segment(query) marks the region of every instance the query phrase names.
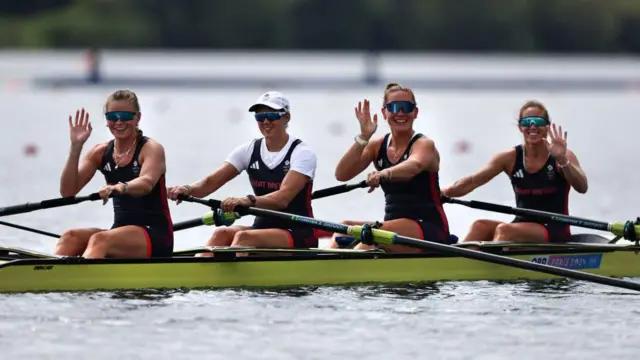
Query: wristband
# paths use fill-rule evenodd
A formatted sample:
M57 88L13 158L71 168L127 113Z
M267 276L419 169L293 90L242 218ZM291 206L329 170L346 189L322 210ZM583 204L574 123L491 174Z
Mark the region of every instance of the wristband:
M358 144L362 146L366 146L367 145L369 141L361 138L360 135L356 135L354 138L354 139Z
M124 185L124 189L122 193L125 194L127 193L128 189L128 183L126 182L119 182L119 184L123 184Z

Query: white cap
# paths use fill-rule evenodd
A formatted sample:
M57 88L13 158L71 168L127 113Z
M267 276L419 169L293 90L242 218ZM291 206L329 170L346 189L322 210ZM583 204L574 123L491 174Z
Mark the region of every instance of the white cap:
M252 112L255 111L255 108L261 105L267 106L275 110L284 110L288 112L290 109L290 104L288 98L281 93L276 91L269 91L260 96L257 100L255 104L250 107L248 111Z

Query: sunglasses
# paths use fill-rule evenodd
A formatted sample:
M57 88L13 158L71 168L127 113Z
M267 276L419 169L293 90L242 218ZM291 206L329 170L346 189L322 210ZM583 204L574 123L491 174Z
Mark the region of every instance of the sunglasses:
M261 122L263 122L267 120L272 121L280 120L286 113L287 112L262 112L260 113L255 113L255 117L256 121Z
M138 112L122 111L111 111L113 112L109 112L105 113L105 116L108 121L112 121L114 122L119 120L125 122L130 121L134 119L137 113Z
M417 105L410 101L393 101L386 104L385 107L388 111L394 114L397 114L401 110L406 114L414 111Z
M543 127L549 125L550 123L547 118L536 116L527 116L529 117L524 117L519 120L519 125L522 127L531 127L529 126L534 125L537 127Z

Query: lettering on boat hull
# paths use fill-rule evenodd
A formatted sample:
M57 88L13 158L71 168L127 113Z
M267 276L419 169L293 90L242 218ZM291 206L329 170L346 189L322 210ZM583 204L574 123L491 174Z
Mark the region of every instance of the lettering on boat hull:
M559 255L537 256L533 256L531 259L532 262L558 267L575 270L584 269L598 269L600 266L603 254L585 254L581 255Z
M38 266L34 266L33 270L36 271L47 270L51 270L53 267L53 265L36 265Z

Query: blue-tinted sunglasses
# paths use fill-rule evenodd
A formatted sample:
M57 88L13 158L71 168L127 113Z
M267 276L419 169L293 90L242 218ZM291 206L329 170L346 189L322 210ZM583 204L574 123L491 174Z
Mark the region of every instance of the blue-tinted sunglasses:
M111 111L113 112L108 112L104 115L108 121L114 121L114 122L118 120L125 122L133 120L137 112L123 111Z
M265 120L274 121L279 120L283 117L282 116L286 114L286 112L263 112L259 113L255 113L255 117L256 121L260 122L264 122Z
M549 125L550 123L547 118L536 116L527 116L529 117L524 117L519 120L519 125L523 127L531 127L529 126L534 125L537 127L543 127Z
M417 105L410 101L393 101L386 104L385 107L388 111L393 113L396 114L401 110L406 114L414 111Z

